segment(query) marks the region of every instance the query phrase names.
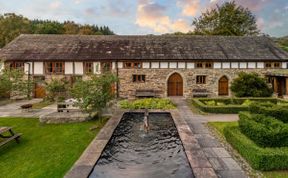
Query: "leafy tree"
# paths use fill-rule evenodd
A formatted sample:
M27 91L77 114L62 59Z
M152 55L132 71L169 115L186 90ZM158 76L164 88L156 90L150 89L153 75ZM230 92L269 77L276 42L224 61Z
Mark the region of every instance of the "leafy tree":
M227 2L220 6L218 4L215 9L208 10L204 13L198 18L194 19L192 24L195 26L195 33L198 35L218 35L233 36L237 36L256 35L260 33L257 27L256 20L255 16L251 12L250 10L239 5L239 6L234 2Z
M107 73L99 76L95 75L91 75L91 76L89 80L77 80L70 92L72 97L73 97L78 100L78 105L79 105L81 109L89 113L96 112L101 113L101 109L105 108L106 104L112 99L113 99L114 95L112 91L112 86L117 80L116 76L113 75L109 73Z
M65 99L67 93L68 87L68 82L65 80L56 79L52 79L49 83L46 83L46 87L45 88L47 92L46 100L47 98L50 101L60 101L64 99Z
M64 23L64 27L63 25L64 31L64 33L67 34L78 34L79 32L79 25L75 24L72 20L71 22L69 21L65 22Z
M32 90L33 82L30 80L28 80L24 79L25 76L23 71L22 70L12 69L4 69L0 76L0 97L6 97L11 96L9 97L22 96L30 96Z
M237 78L233 80L232 84L231 85L231 91L238 97L269 97L273 94L273 90L267 84L265 79L261 77L256 73L249 73L241 72Z

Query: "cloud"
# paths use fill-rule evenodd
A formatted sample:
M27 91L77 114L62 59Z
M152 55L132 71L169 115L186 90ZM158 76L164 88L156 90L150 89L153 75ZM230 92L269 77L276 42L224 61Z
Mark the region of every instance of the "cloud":
M140 26L141 27L145 27L149 28L158 33L169 33L179 31L183 32L187 32L191 30L192 27L184 20L183 19L171 20L169 16L165 15L166 9L164 6L158 4L151 1L145 0L140 0L138 5L137 10L136 24Z
M177 3L177 4L181 9L182 7L182 15L187 16L193 16L197 15L198 11L199 13L200 7L200 1L198 0L178 0Z
M49 9L57 9L61 6L61 2L60 1L56 1L51 3L50 3L49 7L51 8Z
M265 28L265 20L262 18L258 18L256 22L259 29L262 30Z

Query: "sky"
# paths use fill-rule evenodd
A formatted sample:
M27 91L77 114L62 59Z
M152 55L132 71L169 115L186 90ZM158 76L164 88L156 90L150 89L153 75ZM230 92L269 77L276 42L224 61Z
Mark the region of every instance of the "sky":
M12 13L20 14L31 19L43 19L56 20L62 22L66 20L70 20L82 24L92 24L109 26L116 34L123 35L133 35L160 34L178 32L187 32L193 30L192 21L208 9L216 6L216 4L220 4L228 0L0 0L0 14L8 13ZM256 16L258 26L262 33L277 37L288 35L288 0L235 0L237 4L241 5L250 9Z

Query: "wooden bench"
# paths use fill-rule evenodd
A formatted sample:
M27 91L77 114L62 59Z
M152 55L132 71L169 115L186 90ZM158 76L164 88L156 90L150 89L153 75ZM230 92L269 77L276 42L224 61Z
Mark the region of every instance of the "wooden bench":
M156 97L156 91L155 90L151 90L147 89L149 90L136 90L135 95L137 97Z
M57 112L62 112L66 111L67 112L74 111L78 111L81 109L74 107L75 103L71 102L66 102L64 103L58 103L57 106Z
M0 138L1 138L4 140L0 142L0 147L8 143L13 140L14 140L18 143L20 142L19 139L22 134L21 133L17 133L15 134L12 129L11 127L0 127ZM5 134L6 133L8 134Z
M193 97L196 97L194 98L199 97L197 98L204 97L208 97L210 93L206 90L208 89L193 89L192 92Z
M32 109L33 105L31 104L25 104L20 106L23 112L24 111L30 111Z

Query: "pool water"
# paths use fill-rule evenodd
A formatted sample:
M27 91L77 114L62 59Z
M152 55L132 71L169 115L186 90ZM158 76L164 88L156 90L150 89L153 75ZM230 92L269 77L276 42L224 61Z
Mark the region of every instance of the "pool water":
M144 113L125 113L123 117L101 155L89 177L92 178L190 178L194 177L183 147L176 128L170 113L149 113L149 131L146 132L143 121Z

